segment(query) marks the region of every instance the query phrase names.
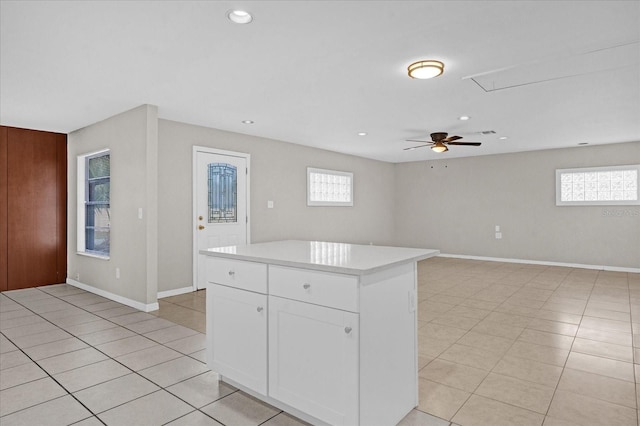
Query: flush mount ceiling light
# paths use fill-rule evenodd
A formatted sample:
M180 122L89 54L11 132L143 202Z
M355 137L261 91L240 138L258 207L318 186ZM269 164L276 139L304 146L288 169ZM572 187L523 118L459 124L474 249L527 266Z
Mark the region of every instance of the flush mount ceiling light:
M235 23L240 24L247 24L251 22L253 18L251 14L245 11L241 10L231 10L227 12L227 16L229 20Z
M428 79L436 77L442 74L444 70L444 65L442 62L434 60L423 60L411 64L408 68L408 74L411 78L418 79Z
M462 121L466 121L470 119L470 117L468 116L463 116L465 115L458 117L458 119Z
M250 120L243 120L242 123L245 124L254 124L254 121Z
M368 134L365 132L360 132L356 134L359 136L365 136Z
M432 145L431 148L434 152L441 153L448 151L448 149L446 145L439 141Z
M509 138L505 136L501 136L500 138L499 136L499 140L505 140Z

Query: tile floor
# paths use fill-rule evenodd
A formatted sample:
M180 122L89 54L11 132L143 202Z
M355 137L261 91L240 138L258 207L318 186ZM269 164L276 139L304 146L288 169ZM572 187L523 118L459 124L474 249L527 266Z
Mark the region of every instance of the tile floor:
M546 426L599 425L639 425L637 386L640 365L640 274L441 258L435 258L419 263L419 355L420 405L403 420L402 426L542 425ZM204 365L204 291L161 299L159 312L144 313L64 284L0 294L0 425L18 424L139 425L239 425L296 426L304 423L229 386L217 383L216 375Z

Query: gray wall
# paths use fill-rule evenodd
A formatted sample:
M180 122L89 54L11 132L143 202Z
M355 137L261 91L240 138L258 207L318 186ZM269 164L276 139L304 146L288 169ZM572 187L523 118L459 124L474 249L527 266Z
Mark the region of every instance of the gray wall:
M159 119L159 140L158 213L159 217L158 254L159 279L158 290L162 291L189 286L192 282L192 147L202 146L251 154L250 213L252 243L288 239L302 239L388 245L394 240L393 225L394 164L386 163L283 142ZM307 166L354 172L354 207L306 207L306 170ZM274 201L274 209L267 209L267 200Z
M156 303L157 291L157 203L156 198L157 170L157 107L144 105L82 129L72 132L68 137L68 277L75 280L79 273L79 282L144 304ZM111 254L109 260L93 258L77 254L77 156L107 148L111 150ZM138 219L138 208L143 208L143 219ZM115 268L120 268L121 276L116 280Z
M640 268L640 206L586 206L556 207L555 202L555 169L630 164L640 164L640 142L605 145L433 161L396 164L395 231L397 244L415 247L431 247L440 249L443 253L621 267ZM501 225L503 239L495 240L494 225Z
M640 142L422 162L391 164L273 140L158 119L156 107L145 105L71 133L68 140L69 177L68 276L90 286L145 304L155 304L157 293L192 285L192 147L196 145L251 154L251 241L258 242L287 239L305 239L437 248L443 253L635 268L640 267L640 207L555 207L555 169L640 163ZM76 254L76 156L106 148L112 149L112 213L111 260L101 260ZM306 166L354 172L354 208L306 206ZM494 225L502 226L503 240L494 239ZM275 209L267 209L267 200L275 201ZM121 279L114 278L117 266L121 271ZM137 218L140 206L144 213L142 220Z

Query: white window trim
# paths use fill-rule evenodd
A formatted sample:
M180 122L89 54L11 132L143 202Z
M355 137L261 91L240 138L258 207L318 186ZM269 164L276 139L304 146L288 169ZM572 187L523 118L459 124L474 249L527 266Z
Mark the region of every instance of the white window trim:
M610 166L600 167L592 167L565 169L556 169L556 206L596 206L619 205L640 205L640 184L637 188L638 196L636 200L609 200L599 201L595 200L583 201L562 201L561 196L561 173L595 172L629 170L636 170L640 179L640 164L633 165Z
M86 187L85 183L86 177L86 158L99 154L105 153L110 151L110 149L103 149L96 151L78 155L77 158L77 240L76 254L106 260L110 259L110 255L103 255L93 252L86 252L85 230L86 212L85 206L86 194Z
M339 171L307 167L307 206L324 206L347 207L352 207L354 198L354 175L350 172ZM311 173L319 173L340 176L346 176L350 177L351 196L351 200L346 202L334 201L323 201L311 200L311 181L310 177Z

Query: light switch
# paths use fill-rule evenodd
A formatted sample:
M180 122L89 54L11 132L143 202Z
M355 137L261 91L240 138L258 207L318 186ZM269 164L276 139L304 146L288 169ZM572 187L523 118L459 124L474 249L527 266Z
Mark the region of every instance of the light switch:
M274 202L270 200L269 200L267 204L267 207L270 209L274 208Z
M138 218L141 219L143 218L143 210L144 209L140 208L138 210Z
M497 225L495 227L495 232L500 232L500 227L501 226Z

